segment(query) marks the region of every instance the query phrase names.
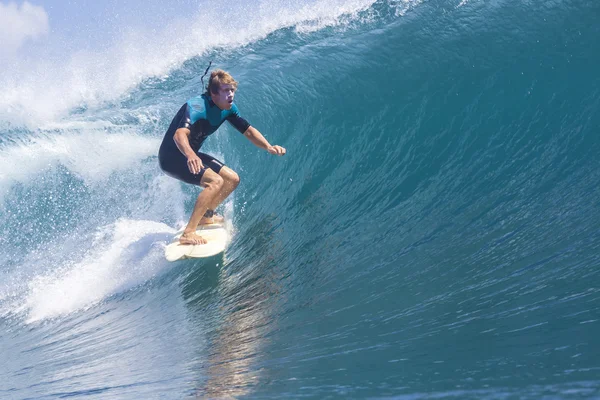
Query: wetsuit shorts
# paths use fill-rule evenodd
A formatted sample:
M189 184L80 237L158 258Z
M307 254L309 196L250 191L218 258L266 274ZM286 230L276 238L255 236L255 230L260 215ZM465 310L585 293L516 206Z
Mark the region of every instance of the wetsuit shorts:
M172 152L169 154L162 154L159 158L159 163L161 168L167 175L184 182L195 185L200 186L200 181L205 171L209 168L213 171L218 174L224 165L221 161L207 154L201 152L197 153L202 162L203 167L198 174L193 174L189 169L187 163L187 159L183 154L179 152Z

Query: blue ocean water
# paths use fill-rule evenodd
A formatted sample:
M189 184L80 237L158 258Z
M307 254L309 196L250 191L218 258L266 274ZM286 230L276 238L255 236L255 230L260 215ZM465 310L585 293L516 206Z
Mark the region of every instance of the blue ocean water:
M383 1L371 2L321 2L290 15L288 8L257 15L231 39L207 40L196 48L163 49L164 37L138 44L142 51L78 55L63 68L44 65L46 73L6 83L0 103L0 352L0 399L95 398L99 399L264 398L488 398L600 398L600 262L599 153L600 99L599 4L581 0L525 1ZM285 146L289 154L279 159L258 149L228 125L207 140L204 148L238 172L242 183L222 209L233 225L233 240L223 257L167 263L162 250L178 227L186 222L198 192L160 173L156 156L163 134L182 102L201 91L200 77L209 62L232 73L240 83L236 101L243 115L273 143ZM41 103L33 114L26 106L33 92Z

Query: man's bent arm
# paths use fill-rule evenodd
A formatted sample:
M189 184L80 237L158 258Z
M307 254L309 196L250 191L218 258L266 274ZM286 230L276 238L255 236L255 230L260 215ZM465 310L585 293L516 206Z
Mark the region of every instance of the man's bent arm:
M189 143L189 138L190 130L186 128L180 128L176 130L174 136L174 140L178 148L182 154L188 158L196 156L196 154L191 147Z

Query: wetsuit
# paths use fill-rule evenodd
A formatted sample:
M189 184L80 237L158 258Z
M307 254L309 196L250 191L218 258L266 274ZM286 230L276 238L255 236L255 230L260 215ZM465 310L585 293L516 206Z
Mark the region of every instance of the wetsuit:
M247 130L250 124L240 116L237 106L233 103L230 110L221 110L206 93L187 101L180 109L172 121L163 139L159 152L159 164L162 170L168 175L184 182L200 186L200 179L208 167L218 174L224 164L210 155L199 152L201 146L207 137L216 131L225 120L229 121L237 130L243 133ZM178 128L186 128L190 130L189 141L191 147L201 159L204 166L198 174L191 173L187 164L187 157L180 152L174 140L174 134Z

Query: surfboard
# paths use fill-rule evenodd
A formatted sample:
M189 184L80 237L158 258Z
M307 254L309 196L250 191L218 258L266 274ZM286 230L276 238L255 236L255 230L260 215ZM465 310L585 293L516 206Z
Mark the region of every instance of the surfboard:
M165 248L165 256L168 261L175 261L188 258L199 258L210 257L222 253L226 248L229 238L228 232L222 224L204 225L195 232L207 240L206 244L197 245L185 244L180 244L179 239L183 232L183 229L176 233L172 241Z

